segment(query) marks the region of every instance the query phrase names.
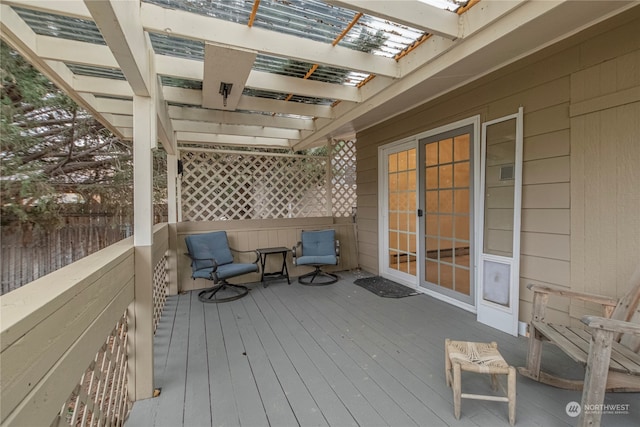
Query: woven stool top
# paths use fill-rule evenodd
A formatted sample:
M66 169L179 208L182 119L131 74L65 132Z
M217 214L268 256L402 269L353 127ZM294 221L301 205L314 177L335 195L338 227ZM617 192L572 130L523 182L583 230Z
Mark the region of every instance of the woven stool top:
M485 343L458 341L450 341L448 345L448 352L451 362L459 363L462 365L473 365L478 371L483 372L491 373L496 370L508 369L509 366L499 352L495 343Z

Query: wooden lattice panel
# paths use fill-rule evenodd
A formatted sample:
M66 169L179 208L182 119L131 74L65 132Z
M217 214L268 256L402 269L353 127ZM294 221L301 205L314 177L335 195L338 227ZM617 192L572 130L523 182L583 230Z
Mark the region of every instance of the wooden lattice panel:
M356 142L353 140L341 141L334 141L332 145L332 211L334 217L348 217L353 215L357 200L356 191Z
M167 263L167 257L165 256L154 266L153 283L153 329L155 334L158 324L162 315L166 300L168 286Z
M181 190L183 221L200 221L306 217L331 215L328 202L327 175L327 157L256 153L246 152L231 153L227 151L211 152L192 152L182 153L183 171Z
M126 313L124 313L83 375L59 414L53 421L52 426L122 426L131 408L132 403L128 400L127 383L127 328Z

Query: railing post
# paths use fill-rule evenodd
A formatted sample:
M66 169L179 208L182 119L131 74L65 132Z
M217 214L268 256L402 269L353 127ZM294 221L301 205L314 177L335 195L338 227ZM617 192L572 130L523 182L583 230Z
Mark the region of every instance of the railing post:
M153 226L153 174L152 149L156 146L157 136L155 104L152 97L135 96L134 97L134 232L135 258L135 299L129 311L130 331L129 362L129 390L132 401L152 397L154 388L153 381Z

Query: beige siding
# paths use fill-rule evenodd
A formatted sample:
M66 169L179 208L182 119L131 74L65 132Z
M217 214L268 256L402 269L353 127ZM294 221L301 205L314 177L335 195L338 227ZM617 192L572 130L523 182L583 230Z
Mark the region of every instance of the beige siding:
M381 146L477 114L485 121L515 113L520 105L524 107L524 146L521 253L521 320L528 321L531 296L525 285L529 283L541 283L618 296L625 291L628 278L640 259L640 177L639 110L637 97L640 92L640 40L637 36L640 19L635 11L635 16L618 17L509 66L438 99L411 110L358 134L358 220L359 262L362 267L373 272L378 270L377 194L378 162L371 155ZM550 318L565 319L583 311L583 307L574 308L563 302L552 306Z
M572 289L619 297L628 290L628 281L640 259L640 145L640 51L636 50L626 55L606 61L576 73L572 77L572 117L571 158L572 178L571 245L572 255ZM582 305L571 306L572 315L578 316L586 311Z

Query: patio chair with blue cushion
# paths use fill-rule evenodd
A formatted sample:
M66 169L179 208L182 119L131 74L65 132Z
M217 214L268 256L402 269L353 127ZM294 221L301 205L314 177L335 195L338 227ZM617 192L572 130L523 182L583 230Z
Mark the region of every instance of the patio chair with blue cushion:
M301 236L301 240L293 249L293 263L298 266L305 265L313 266L315 269L311 272L298 277L299 283L306 285L326 285L334 283L338 280L338 276L334 274L323 271L321 267L329 265L337 265L339 260L339 242L335 237L335 230L329 229L330 230L308 231L302 231Z
M246 286L228 283L226 279L258 271L258 255L256 251L239 251L229 247L226 231L217 231L209 233L192 235L185 237L188 255L191 259L192 279L201 278L213 281L214 286L201 291L198 296L200 301L208 303L216 303L232 301L247 295L249 289ZM256 258L253 263L243 263L235 262L232 251L237 253L246 252L255 252Z

